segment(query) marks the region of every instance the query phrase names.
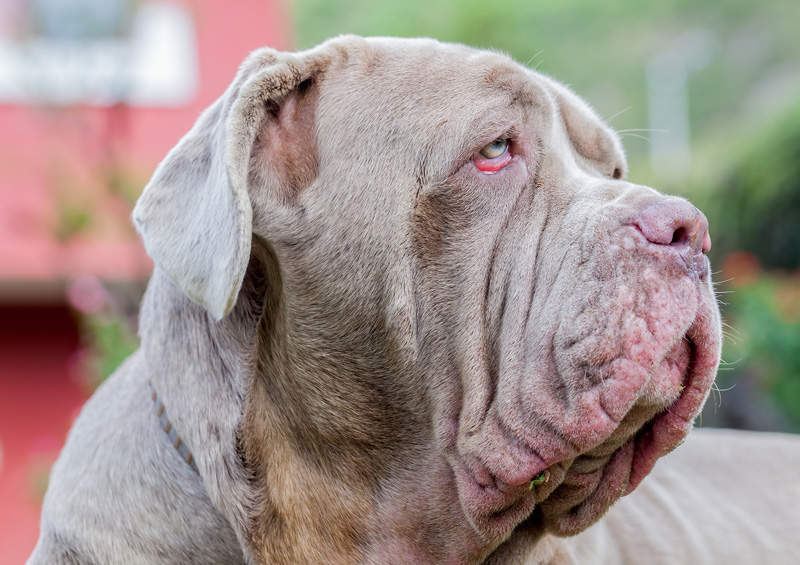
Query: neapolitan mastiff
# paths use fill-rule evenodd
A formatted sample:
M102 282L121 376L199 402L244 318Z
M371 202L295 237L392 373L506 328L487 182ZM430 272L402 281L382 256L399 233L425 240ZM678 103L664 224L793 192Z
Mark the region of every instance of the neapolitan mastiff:
M720 322L705 255L711 244L704 216L688 202L624 180L627 166L617 136L569 89L496 53L428 40L340 38L300 53L257 50L244 62L232 84L161 163L132 213L155 267L141 310L141 347L86 404L54 469L43 511L41 536L30 563L316 563L637 562L696 563L734 552L734 559L750 558L735 546L784 557L799 514L784 501L798 498L799 448L784 437L763 440L784 449L780 457L744 435L700 435L604 520L580 535L648 474L656 461L683 440L709 391L720 356ZM787 527L757 526L759 515Z

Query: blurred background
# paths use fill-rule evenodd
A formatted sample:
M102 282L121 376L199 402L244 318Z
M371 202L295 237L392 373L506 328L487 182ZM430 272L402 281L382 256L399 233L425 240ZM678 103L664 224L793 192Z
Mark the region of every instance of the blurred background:
M584 97L621 135L631 163L631 180L686 196L708 214L713 238L712 262L726 325L726 340L718 382L698 425L800 432L800 17L800 1L788 0L665 1L654 3L631 0L583 1L508 0L504 2L412 0L383 4L366 0L0 0L0 563L22 563L35 544L41 502L49 470L83 401L136 345L136 309L151 268L129 221L130 208L158 162L230 81L240 60L254 47L306 48L336 34L428 36L506 51L518 61L562 80Z

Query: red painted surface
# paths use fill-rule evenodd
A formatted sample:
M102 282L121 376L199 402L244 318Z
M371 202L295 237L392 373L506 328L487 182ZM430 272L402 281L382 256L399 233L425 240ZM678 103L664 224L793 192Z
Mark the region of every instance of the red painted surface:
M122 166L139 188L143 186L157 163L191 126L201 111L223 92L232 79L241 61L251 50L264 45L285 49L288 42L282 3L278 1L250 0L185 0L178 3L186 6L194 18L200 87L187 105L176 108L118 107L85 107L49 108L0 104L0 280L44 280L91 274L110 279L142 278L148 275L151 267L130 224L129 207L122 199L108 194L100 171L110 159ZM91 205L92 224L85 233L67 242L59 242L54 236L58 220L58 209L65 202L78 206Z
M36 302L36 286L28 282L54 282L92 274L102 279L139 279L148 276L152 267L129 222L130 203L108 192L101 169L110 162L120 165L140 190L158 162L191 126L201 111L223 92L232 79L240 62L252 49L265 45L285 49L289 44L283 0L171 0L187 7L194 20L199 71L199 88L190 102L179 108L97 107L46 108L20 105L0 105L0 450L0 565L23 563L38 538L39 502L32 482L58 454L73 418L86 396L71 374L79 339L72 314L63 306L15 306L8 303L16 295L6 289L32 287L25 300ZM83 232L71 238L56 238L59 213L65 203L92 208L92 224Z
M67 307L0 307L0 443L3 453L0 465L0 564L23 563L34 547L38 533L41 492L37 492L35 481L45 475L48 466L55 458L65 438L70 423L86 396L77 380L70 377L71 367L78 344L78 335L75 319Z

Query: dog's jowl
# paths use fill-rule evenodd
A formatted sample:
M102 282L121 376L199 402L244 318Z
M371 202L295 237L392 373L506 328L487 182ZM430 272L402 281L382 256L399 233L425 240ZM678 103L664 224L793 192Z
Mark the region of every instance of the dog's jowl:
M707 396L720 357L720 322L705 255L712 244L705 216L688 202L629 181L618 136L566 87L499 54L431 40L341 37L297 54L261 49L246 59L229 87L160 164L136 205L132 218L156 266L141 308L141 348L103 385L84 408L53 471L33 563L467 563L558 557L557 539L584 531L647 476L658 459L680 444ZM525 549L506 550L518 539Z

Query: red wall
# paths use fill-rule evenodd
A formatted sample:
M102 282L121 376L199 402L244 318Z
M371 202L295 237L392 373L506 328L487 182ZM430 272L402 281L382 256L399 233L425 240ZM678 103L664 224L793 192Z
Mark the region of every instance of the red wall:
M283 2L264 0L182 0L194 18L200 84L191 102L180 108L120 108L78 107L59 109L0 104L0 450L0 564L22 563L30 553L38 536L39 506L35 481L46 477L47 468L60 449L70 423L86 396L74 375L79 338L75 319L58 294L64 280L89 274L105 279L140 279L149 275L151 267L129 222L129 204L108 196L98 172L110 151L130 170L141 176L141 188L160 159L192 125L201 110L221 94L232 79L240 62L252 49L264 45L285 49L290 41ZM58 213L61 173L69 175L68 196L92 204L97 224L84 234L59 242L52 231ZM23 296L27 306L14 304Z
M104 193L106 187L98 186L98 172L110 152L123 163L126 171L133 171L136 183L144 184L157 163L191 126L201 111L222 93L233 77L239 64L250 51L260 46L287 47L288 35L282 2L257 0L185 0L178 3L186 6L194 18L200 84L191 102L178 108L108 107L47 108L19 105L0 105L0 272L0 283L9 280L41 280L91 274L114 279L140 278L147 275L151 268L130 225L128 208ZM67 242L55 241L52 228L57 221L57 208L65 190L70 200L92 204L96 224L88 233Z
M22 564L33 548L38 534L41 488L49 465L55 458L64 440L71 421L86 397L73 370L78 343L78 334L74 316L65 306L9 306L0 308L0 433L0 447L3 453L0 465L0 564Z

